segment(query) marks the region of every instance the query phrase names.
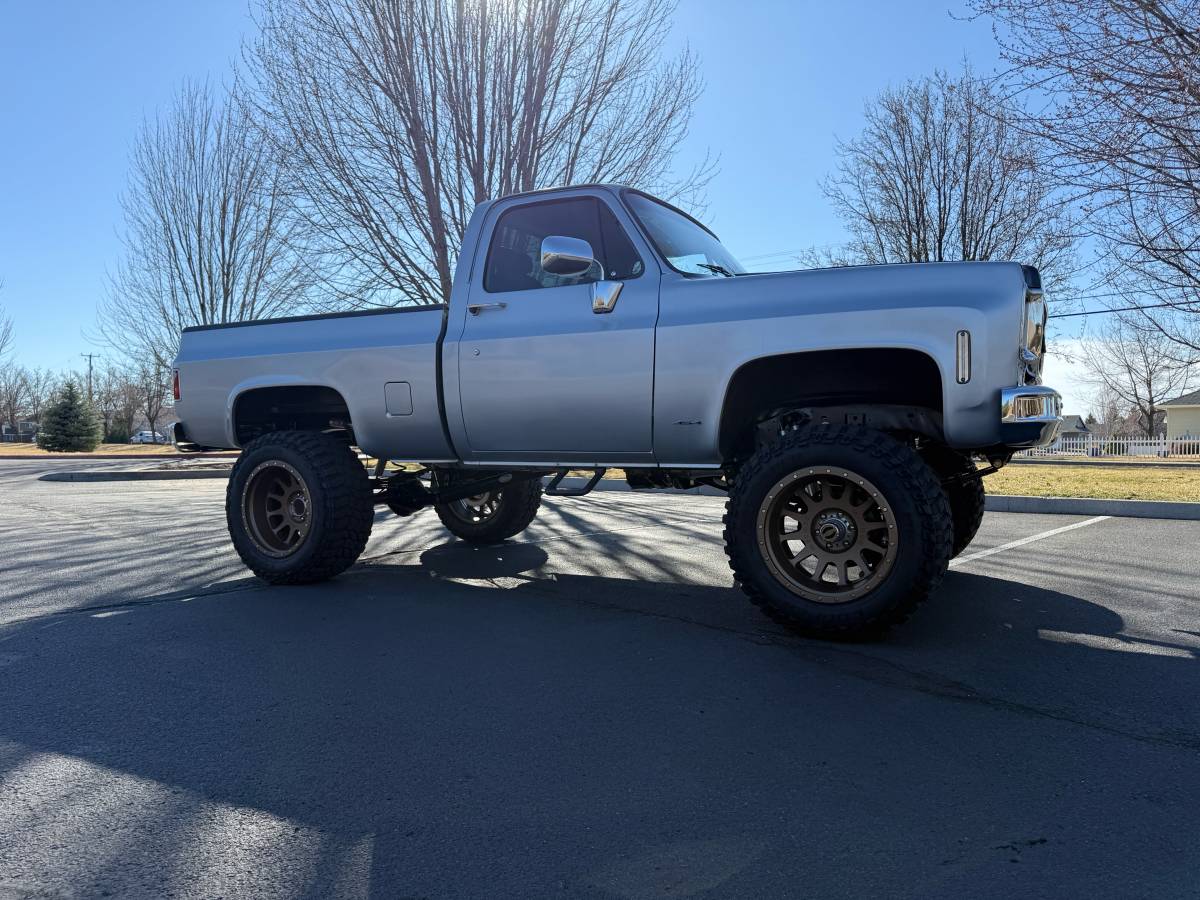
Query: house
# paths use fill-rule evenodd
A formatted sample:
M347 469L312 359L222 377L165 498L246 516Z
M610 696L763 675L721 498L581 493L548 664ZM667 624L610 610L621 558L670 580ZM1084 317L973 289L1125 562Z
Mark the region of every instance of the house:
M1060 436L1084 436L1090 434L1091 431L1085 422L1082 416L1076 415L1064 415L1062 427L1059 432Z
M10 423L0 424L0 441L7 442L32 442L38 430L38 424L21 420L15 429Z
M1078 451L1084 449L1091 434L1091 431L1080 415L1064 415L1062 426L1053 445L1054 450Z
M1200 389L1161 404L1167 415L1166 423L1167 439L1174 440L1185 436L1200 437Z

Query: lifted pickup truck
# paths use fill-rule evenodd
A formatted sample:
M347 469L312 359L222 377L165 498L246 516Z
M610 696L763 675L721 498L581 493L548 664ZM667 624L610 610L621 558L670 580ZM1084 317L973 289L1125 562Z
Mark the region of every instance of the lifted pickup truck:
M314 582L334 576L354 563L367 542L377 504L405 517L431 505L449 530L468 542L507 540L531 524L543 495L577 496L593 488L608 467L621 467L634 488L713 486L729 492L723 537L736 581L765 613L802 633L839 638L874 634L902 620L937 587L951 558L971 541L983 515L982 475L1006 463L1015 450L1052 442L1060 424L1060 395L1040 383L1047 311L1036 269L1005 262L875 266L749 275L709 229L678 209L634 189L591 185L518 195L479 204L466 231L448 304L187 328L175 366L176 441L182 448L243 448L228 485L227 519L234 546L248 567L271 584ZM354 448L378 460L417 464L366 470ZM562 486L567 470L592 471L584 488Z

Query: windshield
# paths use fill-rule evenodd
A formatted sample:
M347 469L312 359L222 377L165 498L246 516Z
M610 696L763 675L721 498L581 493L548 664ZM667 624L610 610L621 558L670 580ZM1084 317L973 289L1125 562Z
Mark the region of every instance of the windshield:
M624 194L627 203L647 232L658 250L673 268L687 275L710 277L722 277L745 273L745 269L715 236L686 216L664 204L649 197L629 190Z

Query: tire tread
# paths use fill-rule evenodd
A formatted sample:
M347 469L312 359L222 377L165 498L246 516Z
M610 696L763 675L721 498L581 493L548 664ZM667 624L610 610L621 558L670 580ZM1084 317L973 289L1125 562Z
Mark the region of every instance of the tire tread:
M307 431L279 431L260 436L246 445L238 462L250 458L254 451L270 447L286 448L304 457L311 465L317 476L323 508L322 541L318 548L301 566L285 571L277 571L263 566L260 560L249 553L244 545L248 538L234 538L234 546L243 562L262 579L276 585L297 585L324 581L342 572L354 563L365 549L373 523L374 506L367 472L355 453L347 444L329 435ZM241 511L240 496L235 487L238 480L231 475L226 498L226 514L233 532L235 518L240 521Z
M738 469L723 517L725 549L736 583L752 602L772 620L803 635L828 638L853 639L876 636L906 620L939 585L946 572L954 532L947 499L937 476L915 451L881 431L856 426L840 425L794 428L775 441L763 445ZM771 578L755 544L754 530L738 526L748 518L757 516L758 502L744 487L764 471L800 449L841 446L873 458L896 473L928 530L917 575L903 601L873 615L858 611L830 618L817 627L775 604L757 582L755 570L760 566L766 578Z
M522 532L532 523L540 508L542 496L542 488L539 479L506 484L503 489L503 501L499 513L494 519L478 524L464 522L448 509L448 504L437 504L435 508L437 515L447 529L461 539L470 543L482 545L499 543Z
M933 446L922 451L922 455L942 480L950 507L954 525L954 535L951 558L958 556L972 541L981 525L985 510L986 491L982 478L975 475L976 467L972 457L945 446Z

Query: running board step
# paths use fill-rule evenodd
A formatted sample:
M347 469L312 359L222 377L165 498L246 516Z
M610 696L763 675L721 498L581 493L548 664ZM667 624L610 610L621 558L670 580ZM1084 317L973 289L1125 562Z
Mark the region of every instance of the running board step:
M593 475L584 486L577 488L562 488L558 486L568 473L568 469L561 469L556 472L544 489L544 494L549 496L570 497L579 497L590 493L598 484L606 472L606 468L593 469Z

